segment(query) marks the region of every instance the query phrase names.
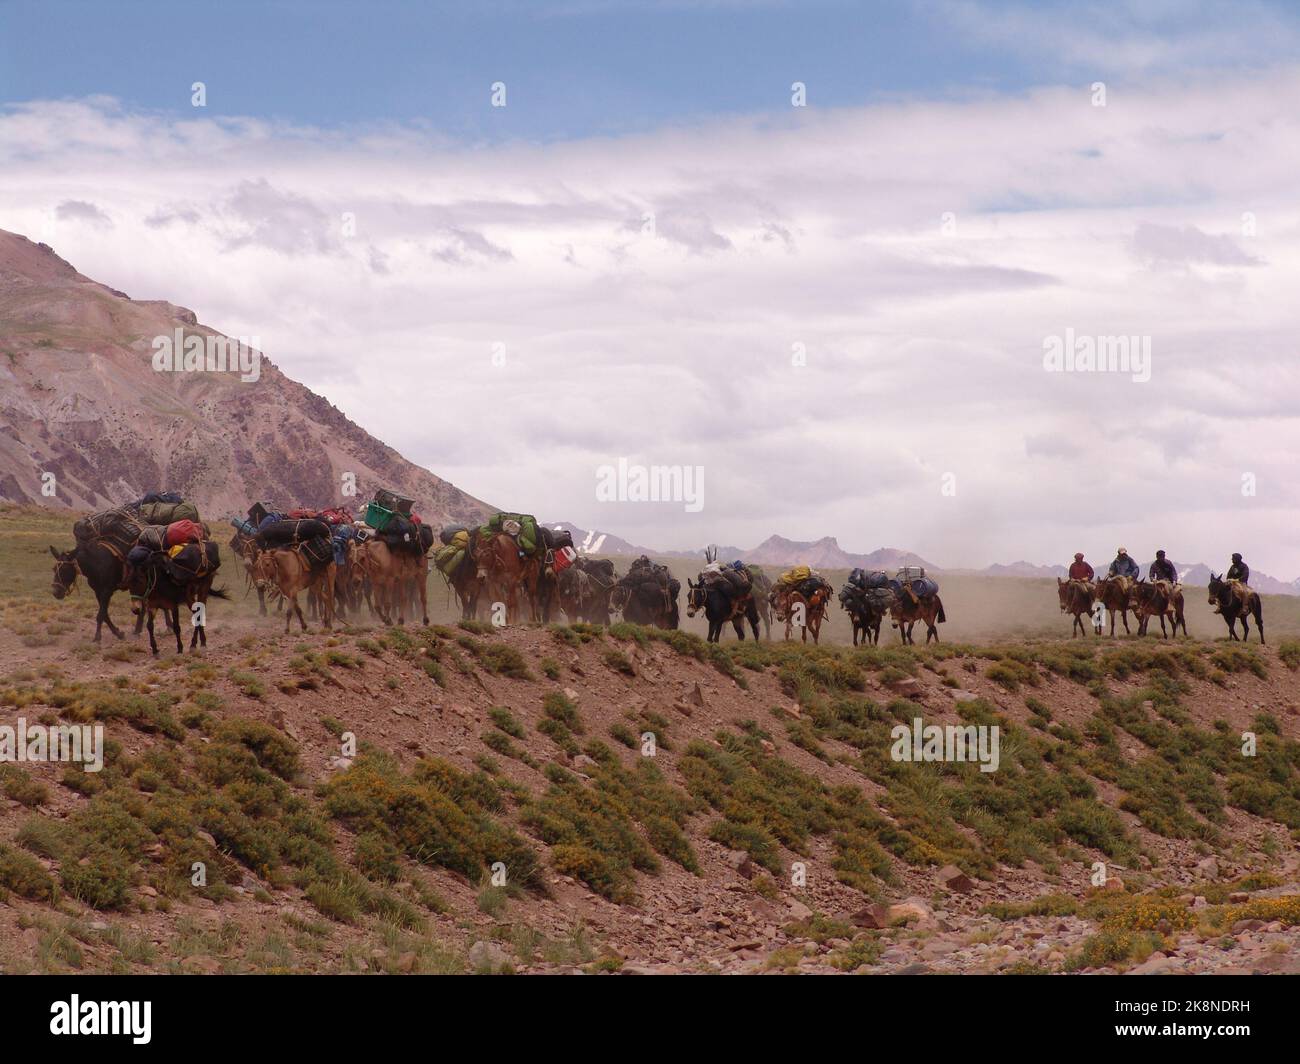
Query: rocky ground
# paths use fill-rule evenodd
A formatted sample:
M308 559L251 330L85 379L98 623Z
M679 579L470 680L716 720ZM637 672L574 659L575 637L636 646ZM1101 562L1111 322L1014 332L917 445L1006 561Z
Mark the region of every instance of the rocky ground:
M688 748L693 740L717 748L723 734L759 735L757 758L777 761L829 788L853 788L860 802L895 822L884 784L863 771L855 750L814 724L821 695L793 692L779 662L732 670L662 641L531 627L395 636L368 621L332 633L282 634L278 619L252 617L243 605L215 623L207 652L151 659L137 641L88 646L87 608L13 597L0 617L0 724L54 712L42 694L53 676L151 693L172 691L181 722L195 705L207 706L208 721L175 738L118 720L105 721L139 787L143 759L162 746L177 758L212 741L217 722L236 717L268 724L299 753L294 793L319 804L322 786L354 769L355 756L339 739L345 729L365 748L385 751L406 774L433 757L466 773L487 772L507 800L499 816L539 852L547 891L496 890L489 881L404 855L390 894L418 911L419 920L329 913L296 883L237 863L223 897L175 888L146 857L131 869L127 901L96 909L65 888L52 900L27 897L11 883L0 903L0 971L310 971L723 972L727 973L1300 972L1300 914L1288 899L1300 894L1297 843L1285 823L1227 804L1213 842L1149 832L1113 780L1093 781L1134 845L1128 862L1068 839L1044 864L1031 860L963 869L945 861L887 858L888 870L855 887L841 880L834 833L813 831L799 851L783 845L775 865L717 839L718 810L699 804L683 820L698 872L664 858L625 895L604 893L562 867L523 816L560 767L590 788L602 770L585 749L598 737L632 770L641 752L611 739L615 732L660 719L656 765L673 787L690 788ZM1036 663L1022 685L989 677L998 655L950 648L944 654L832 651L862 666L861 698L881 707L903 700L937 723L957 723L972 702L1021 725L1036 719L1030 703L1049 707L1054 729L1085 729L1098 701L1087 685ZM1187 727L1242 729L1267 713L1294 744L1300 679L1272 648L1250 651L1261 675L1207 642L1184 650L1234 668L1187 676L1179 705ZM23 841L33 819L71 822L90 799L64 784L57 766L25 766L25 773L46 788L39 800L15 786L0 801L0 844L10 853L30 853L52 879L68 878L60 860ZM546 724L550 694L577 706L583 750ZM331 843L345 861L357 861L357 835L344 821L330 819ZM1114 696L1142 693L1149 668L1102 681ZM1123 754L1135 759L1147 751L1125 731L1117 738ZM984 845L969 824L958 824L955 844ZM498 727L503 706L520 728L511 739ZM1106 886L1094 885L1096 864L1106 865Z

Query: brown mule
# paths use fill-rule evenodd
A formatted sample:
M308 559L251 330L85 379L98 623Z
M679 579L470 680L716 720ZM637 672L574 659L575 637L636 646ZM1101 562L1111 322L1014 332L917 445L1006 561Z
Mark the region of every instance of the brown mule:
M297 615L303 632L308 629L297 597L300 592L316 588L320 597L320 610L324 628L332 630L335 575L336 566L332 559L325 565L313 570L301 553L301 548L285 548L261 551L255 564L257 578L273 583L286 600L286 635L289 630L293 616Z
M1150 583L1141 580L1133 587L1130 599L1139 626L1138 635L1145 635L1151 616L1158 616L1161 622L1162 638L1167 637L1166 618L1172 623L1174 637L1181 623L1184 635L1188 635L1184 613L1184 600L1182 590L1166 580L1160 580Z
M1095 598L1110 615L1110 636L1115 636L1115 619L1118 614L1123 622L1126 634L1131 634L1127 613L1132 608L1131 597L1132 584L1131 580L1127 587L1121 578L1107 577L1097 581L1095 587Z
M1064 580L1058 577L1058 595L1061 611L1073 614L1072 639L1077 629L1078 634L1086 638L1086 627L1081 619L1083 615L1091 616L1095 592L1094 584L1080 580ZM1094 634L1100 635L1099 627L1094 627Z
M369 582L372 596L372 606L385 624L392 624L395 615L398 625L405 624L406 605L417 597L420 604L423 624L428 625L427 600L427 559L419 553L391 548L381 540L373 538L355 546L354 563Z
M517 620L520 608L519 593L523 592L530 609L530 619L537 621L540 617L538 594L541 571L539 560L535 557L520 557L516 540L504 533L496 533L484 536L480 533L475 536L474 558L477 566L476 576L490 604L502 603L505 607L507 621Z
M899 629L903 644L914 644L912 633L916 621L923 621L926 625L926 644L933 638L935 642L939 642L937 623L946 623L946 618L941 600L937 594L924 598L914 598L906 594L896 594L890 609L892 627Z
M794 626L802 613L802 641L806 643L808 634L812 633L814 644L818 643L821 624L826 617L826 610L830 595L828 588L820 587L807 598L799 591L784 592L779 588L774 588L768 597L776 622L785 624L785 640L789 641Z

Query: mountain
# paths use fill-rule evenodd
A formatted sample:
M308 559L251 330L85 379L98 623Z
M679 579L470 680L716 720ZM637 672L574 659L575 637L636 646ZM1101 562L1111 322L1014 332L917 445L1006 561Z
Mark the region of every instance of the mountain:
M263 500L287 507L358 503L383 486L416 500L416 510L430 523L473 522L493 508L406 459L346 417L328 401L286 376L265 357L257 357L257 374L218 369L171 372L154 369L158 338L215 346L227 338L198 322L193 311L161 301L137 300L82 275L47 246L0 229L0 499L93 510L119 505L152 490L178 490L211 518L245 511L252 501ZM342 495L345 473L355 477L356 496ZM43 474L54 473L52 497L42 493Z
M1038 565L1024 561L1018 561L1010 564L1000 564L996 563L981 570L984 574L992 576L1019 577L1023 578L1032 577L1065 577L1068 572L1068 567L1061 565Z

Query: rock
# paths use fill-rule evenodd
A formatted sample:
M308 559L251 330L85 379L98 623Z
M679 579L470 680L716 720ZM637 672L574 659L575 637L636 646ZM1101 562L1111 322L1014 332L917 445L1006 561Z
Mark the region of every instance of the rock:
M973 882L958 868L954 865L947 865L939 870L938 875L940 881L946 889L960 893L970 893L974 887Z
M886 684L892 691L899 695L907 698L918 699L923 693L923 689L920 683L913 677L906 677Z
M1265 921L1258 919L1244 919L1236 921L1232 926L1230 931L1235 935L1245 932L1259 930L1265 926Z
M193 955L182 959L181 964L182 971L193 974L215 975L221 972L221 964L217 959L206 955Z
M468 958L470 969L476 973L497 974L511 964L511 959L504 949L496 943L484 940L478 940L472 945L468 953Z
M1126 888L1124 882L1120 876L1111 874L1107 879L1102 889L1111 892L1124 892Z
M761 738L760 743L761 748L769 755L774 755L776 752L776 747L771 741Z
M1157 951L1146 961L1128 970L1127 975L1147 975L1166 974L1174 968L1174 960Z
M333 756L327 760L327 766L333 771L342 771L348 769L352 764L352 759L339 756Z
M198 838L209 846L215 849L217 845L215 838L208 832L200 829L195 832L196 837Z
M1237 891L1239 892L1231 892L1228 897L1228 902L1235 904L1246 903L1250 897L1249 893Z
M932 916L932 909L924 900L917 897L908 897L902 901L889 906L887 912L888 919L890 924L924 919Z
M565 697L572 701L577 702L579 699L579 695L577 691L571 688L565 687L563 690Z
M703 707L705 703L703 692L698 682L696 682L687 696L688 701L698 707Z
M746 879L752 878L754 874L754 867L750 856L746 851L727 850L723 858L728 866Z
M957 689L952 689L951 693L953 700L959 702L970 702L978 700L980 696L973 692Z
M145 885L139 888L140 893L148 897L155 898L158 896L158 892L153 886Z
M598 767L598 763L588 755L579 753L573 760L572 764L577 768L593 768Z
M414 971L416 966L417 958L415 952L405 952L398 957L394 964L396 970L403 973L410 973Z
M856 926L868 929L883 929L889 927L889 909L881 904L873 903L853 914L850 919Z
M796 922L812 917L813 912L809 907L795 899L787 899L786 903L790 919Z
M1217 858L1213 855L1198 862L1195 866L1195 870L1197 875L1209 880L1216 880L1219 876L1219 867Z

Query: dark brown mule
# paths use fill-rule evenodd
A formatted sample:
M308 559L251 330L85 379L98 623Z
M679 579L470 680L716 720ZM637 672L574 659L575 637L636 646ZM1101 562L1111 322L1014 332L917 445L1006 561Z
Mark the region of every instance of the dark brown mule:
M853 586L846 586L840 591L839 600L842 607L849 616L851 621L854 647L858 645L860 637L863 645L878 645L880 632L884 617L888 611L888 606L877 597L860 588Z
M1145 635L1151 616L1158 616L1161 623L1162 637L1166 637L1166 617L1172 623L1173 635L1177 635L1178 629L1181 623L1184 635L1188 635L1184 613L1184 600L1182 591L1167 580L1160 580L1150 583L1140 580L1133 587L1130 599L1138 625L1138 635Z
M190 650L199 645L206 647L206 606L209 596L224 600L230 599L224 590L212 590L212 584L220 567L220 554L216 542L207 540L202 542L202 554L191 553L193 544L170 564L159 555L152 556L143 567L129 567L127 578L133 609L137 615L134 633L138 637L147 619L151 650L156 655L158 650L154 635L154 613L161 609L168 627L175 633L178 654L182 652L178 615L179 604L184 602L189 610L193 626Z
M1086 638L1086 627L1081 619L1083 615L1091 616L1095 592L1095 588L1090 582L1078 580L1064 580L1058 577L1058 598L1062 612L1073 614L1072 639L1076 631ZM1100 630L1094 625L1094 633L1099 636Z
M1231 639L1238 640L1235 625L1237 618L1241 620L1243 629L1242 640L1248 641L1249 631L1248 617L1254 615L1258 627L1261 645L1265 642L1262 615L1262 602L1258 593L1239 581L1226 581L1212 572L1208 589L1208 601L1224 618L1228 626Z
M890 609L891 625L899 630L903 643L908 644L914 643L912 632L916 621L923 621L926 626L926 644L933 638L935 642L939 642L938 623L946 623L946 617L941 600L938 594L923 598L914 599L906 594L897 594Z
M1132 607L1130 599L1131 587L1126 588L1119 578L1106 577L1097 581L1095 587L1095 598L1110 615L1110 636L1115 636L1115 620L1117 615L1122 618L1126 634L1131 634L1127 614Z
M257 577L274 583L286 600L286 635L289 630L292 619L296 613L303 631L308 628L298 601L298 594L313 587L317 588L321 597L321 611L324 628L330 631L333 620L333 595L336 565L332 559L325 565L313 570L301 552L301 548L284 547L260 552L256 562Z
M123 557L114 549L102 543L93 542L62 553L50 546L49 550L55 560L51 592L55 598L61 600L74 590L78 575L84 575L98 602L94 642L101 642L102 628L105 623L118 639L124 638L123 632L116 627L109 616L108 609L113 593L126 588L125 578L126 566Z
M775 620L785 624L785 640L790 640L793 627L802 619L802 641L806 643L809 632L813 637L814 644L818 644L821 625L826 617L826 610L830 597L830 590L825 587L819 587L808 598L798 591L784 591L778 587L771 591L769 598Z

